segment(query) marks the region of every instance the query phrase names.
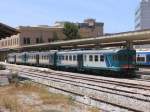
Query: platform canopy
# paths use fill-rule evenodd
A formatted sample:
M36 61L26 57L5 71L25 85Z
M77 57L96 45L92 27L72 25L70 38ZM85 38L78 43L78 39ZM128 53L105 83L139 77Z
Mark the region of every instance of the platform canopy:
M20 32L16 30L16 29L9 26L5 24L1 23L0 24L0 39L7 37L9 37L13 35L15 35L19 33Z

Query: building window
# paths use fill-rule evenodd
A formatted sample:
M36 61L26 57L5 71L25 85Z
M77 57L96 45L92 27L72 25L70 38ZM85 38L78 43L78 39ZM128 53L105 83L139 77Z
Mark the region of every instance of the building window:
M40 43L43 43L43 40L41 36L40 41Z
M24 38L23 41L24 44L30 44L30 38Z
M26 38L23 38L23 44L26 44Z
M48 42L52 42L52 39L48 38Z
M43 39L41 38L36 38L36 43L43 43Z
M39 38L36 38L36 43L40 43L40 42Z
M30 44L30 38L27 38L27 44Z

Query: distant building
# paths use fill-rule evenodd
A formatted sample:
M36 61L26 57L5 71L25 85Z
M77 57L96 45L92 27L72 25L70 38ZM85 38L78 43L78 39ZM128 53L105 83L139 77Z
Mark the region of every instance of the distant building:
M104 23L100 22L96 22L96 20L94 19L85 19L83 23L73 23L76 24L79 28L79 33L82 38L96 37L101 36L103 35L104 29L103 31ZM70 22L68 21L57 21L55 24L56 27L64 27L64 25L66 22Z
M64 25L66 21L61 21L63 22L56 22L54 26L43 25L35 26L20 26L17 28L20 33L17 35L12 36L8 38L0 40L0 48L17 48L22 46L31 45L42 43L46 43L58 40L64 40L66 37L63 32ZM103 23L99 23L97 22L93 19L87 19L82 23L74 23L78 25L79 29L79 34L80 34L82 38L96 37L104 35L103 34Z
M150 0L141 0L139 5L135 13L135 30L139 30L150 29ZM149 50L150 46L150 45L136 45L135 48L138 49L142 49L145 48L143 49L148 48Z
M150 29L150 0L141 0L141 1L135 13L135 29L137 30Z

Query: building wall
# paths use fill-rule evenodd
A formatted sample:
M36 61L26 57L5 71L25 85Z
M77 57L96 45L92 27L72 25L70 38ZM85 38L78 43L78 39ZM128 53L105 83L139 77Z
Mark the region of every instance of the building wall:
M49 28L33 27L23 27L21 28L20 29L20 33L21 31L20 36L20 44L21 46L30 44L30 45L42 43L45 43L54 41L57 35L57 37L60 41L61 40L65 39L65 36L62 32L63 29L61 28ZM31 42L26 42L25 43L25 39L27 41L28 37L30 41Z
M96 37L104 35L103 34L103 28L98 26L97 26L93 28L80 28L79 32L81 37L83 38Z
M16 48L22 46L31 45L35 44L44 43L51 42L55 40L54 38L59 38L57 39L62 40L66 38L64 34L63 33L63 28L51 28L35 27L21 27L23 26L19 27L18 29L20 32L20 34L9 37L5 39L0 40L0 46L1 50L3 48Z
M150 0L142 0L140 3L140 4L137 9L135 13L135 29L138 30L149 29L150 27L150 18L149 20L150 16Z
M141 0L141 1L135 13L135 30L139 30L150 29L150 0ZM138 49L149 49L150 47L150 45L136 45L135 48Z

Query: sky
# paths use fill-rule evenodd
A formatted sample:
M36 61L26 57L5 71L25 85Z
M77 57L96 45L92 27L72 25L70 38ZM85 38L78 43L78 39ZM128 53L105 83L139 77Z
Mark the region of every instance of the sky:
M141 0L1 0L0 5L0 22L7 24L13 27L22 26L26 26L47 25L52 25L57 21L64 21L79 22L83 22L84 19L88 18L92 18L96 19L96 21L100 22L104 22L104 32L107 33L115 33L129 31L134 30L134 17L135 11L140 1Z

